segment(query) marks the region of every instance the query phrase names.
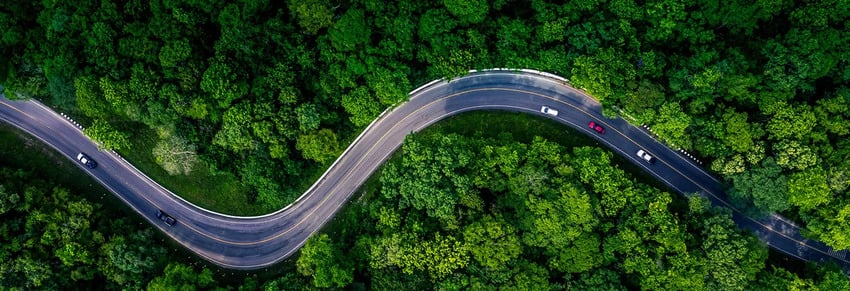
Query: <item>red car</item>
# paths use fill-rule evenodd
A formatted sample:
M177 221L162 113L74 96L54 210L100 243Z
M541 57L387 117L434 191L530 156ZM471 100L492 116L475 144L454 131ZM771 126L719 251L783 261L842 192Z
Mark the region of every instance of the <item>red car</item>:
M588 125L589 127L590 128L601 134L603 134L605 133L605 129L597 124L593 121L590 121Z

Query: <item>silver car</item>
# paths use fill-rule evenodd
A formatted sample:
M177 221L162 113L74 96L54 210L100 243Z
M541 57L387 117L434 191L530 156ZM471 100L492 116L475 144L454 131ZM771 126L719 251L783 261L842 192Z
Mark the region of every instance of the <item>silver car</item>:
M641 149L642 150L637 151L636 155L650 164L654 164L655 163L656 159L653 157L647 152Z
M558 115L558 111L547 106L542 106L541 111L542 113L554 116L556 116Z
M77 160L83 164L87 167L91 169L94 169L97 165L97 163L84 153L79 153L77 156Z

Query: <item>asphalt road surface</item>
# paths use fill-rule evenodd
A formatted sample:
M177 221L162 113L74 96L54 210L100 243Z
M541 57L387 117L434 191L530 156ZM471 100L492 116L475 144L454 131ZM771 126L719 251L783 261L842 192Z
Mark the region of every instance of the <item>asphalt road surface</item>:
M269 266L286 258L298 250L313 233L317 231L330 219L361 185L402 143L407 134L418 131L442 119L463 112L477 110L502 110L534 114L551 118L594 138L683 195L703 195L714 205L731 209L734 221L742 228L751 231L773 249L806 261L833 261L848 270L847 251L835 252L820 242L802 238L799 227L782 217L752 218L745 216L729 203L719 181L682 153L669 148L653 138L645 129L633 126L621 119L610 119L602 117L599 103L581 91L568 86L563 79L547 74L525 71L492 70L474 73L448 82L436 81L419 88L411 93L409 101L385 112L360 135L318 181L293 204L272 214L253 217L236 217L208 211L183 200L157 184L112 151L99 151L96 145L83 135L80 129L61 115L35 101L11 101L0 95L0 119L29 133L74 161L78 152L85 152L100 164L96 169L89 169L77 162L83 172L88 173L152 224L179 243L205 259L226 268L241 269L257 269ZM167 225L154 216L159 208L178 220L174 226ZM635 153L642 148L658 159L653 166L639 159ZM599 135L587 126L589 121L595 121L606 129L605 135ZM545 115L539 111L545 105L560 111L558 116Z

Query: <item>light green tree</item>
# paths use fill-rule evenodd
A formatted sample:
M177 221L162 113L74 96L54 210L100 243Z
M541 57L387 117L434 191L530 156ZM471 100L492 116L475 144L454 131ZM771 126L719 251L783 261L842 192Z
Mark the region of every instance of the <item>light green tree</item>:
M784 168L798 170L804 170L817 164L818 160L817 154L809 147L794 140L787 141L780 141L773 147L776 154L776 163Z
M184 61L191 55L192 51L188 39L180 39L178 40L174 40L166 44L160 51L159 55L160 65L164 67L173 67Z
M517 258L522 253L522 247L513 227L487 214L482 220L473 223L466 227L463 232L465 242L470 248L470 252L473 258L483 266L490 269L504 269L508 267L508 262Z
M253 149L255 145L250 126L253 122L250 107L247 103L241 103L231 107L225 112L221 128L216 134L213 139L213 143L231 150L237 152Z
M129 134L119 131L107 122L100 119L96 119L91 126L84 128L83 133L97 143L100 148L108 150L116 150L129 149L131 145L129 138Z
M210 269L203 268L199 271L191 266L178 263L170 263L165 269L162 275L151 280L148 284L146 290L151 291L180 290L186 291L203 290L207 290L215 286L215 280Z
M450 13L456 17L463 23L468 23L473 24L481 22L486 18L489 8L488 1L484 0L443 0L442 2Z
M301 135L297 138L296 147L302 154L305 158L310 159L323 164L331 161L336 158L341 152L341 151L338 139L335 133L329 129L320 129L320 130Z
M828 203L833 200L832 194L827 182L826 172L820 167L815 166L803 171L793 173L788 180L789 204L800 207L803 210L813 210L820 206Z
M314 286L321 288L332 288L330 287L342 288L349 284L353 281L353 276L354 268L350 261L346 261L338 247L334 245L329 236L323 233L316 236L310 239L301 250L301 254L296 263L298 272L303 275L312 277Z
M288 6L290 10L295 16L299 24L307 34L315 34L323 28L330 26L333 22L334 10L331 6L330 1L322 0L309 0L305 1L295 0L288 1Z
M665 141L673 144L677 147L687 149L691 149L691 141L686 131L691 124L692 121L692 117L686 114L678 103L667 102L658 110L658 114L652 127L653 131L661 137Z
M766 113L772 115L766 126L767 131L771 134L770 137L776 140L785 140L791 138L796 139L800 139L809 134L816 123L816 118L814 113L808 105L791 105L785 102L778 102L768 106L764 109Z

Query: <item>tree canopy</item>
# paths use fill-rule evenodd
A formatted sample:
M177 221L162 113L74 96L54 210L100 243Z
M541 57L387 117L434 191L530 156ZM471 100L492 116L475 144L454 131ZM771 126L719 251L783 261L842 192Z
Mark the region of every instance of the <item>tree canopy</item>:
M85 133L106 149L145 154L178 179L199 169L236 176L240 187L252 189L242 203L270 211L294 201L304 180L332 161L349 140L388 107L405 100L409 89L437 78L456 78L475 68L524 67L560 74L610 108L621 108L673 147L687 149L730 186L732 199L756 213L785 212L813 237L839 249L849 248L847 192L850 187L850 121L848 81L850 77L850 34L845 33L850 13L844 1L631 1L508 1L504 0L384 1L369 0L325 1L50 1L11 0L0 6L0 83L8 98L37 98L83 122ZM726 225L713 210L699 213L712 226L687 222L661 211L676 205L667 194L632 182L623 171L610 170L610 158L594 149L561 150L546 141L500 144L447 136L439 141L409 139L405 161L388 165L381 179L381 225L394 235L361 240L382 246L388 263L374 267L374 285L396 290L406 287L537 289L556 277L558 286L613 288L644 286L648 289L726 288L738 283L767 288L831 286L835 280L800 276L782 269L754 270L764 257L746 240L720 230L702 231ZM27 227L51 226L29 245L11 244L15 247L42 247L42 240L62 247L8 258L19 272L9 285L55 290L48 272L63 268L62 278L97 278L90 270L71 272L72 267L97 263L97 245L114 239L67 240L78 234L88 239L84 223L48 223L58 217L78 217L97 212L81 203L63 203L72 209L44 211L15 210L17 203L29 204L25 190L1 199L6 214L27 212ZM487 240L473 234L503 234L513 229L524 249L517 257L513 239ZM157 281L180 284L186 269L174 264L170 274ZM708 234L739 241L726 250ZM471 250L471 245L506 245L503 251ZM110 267L113 277L129 282L136 276ZM284 277L268 286L285 286L304 278ZM698 245L692 237L698 231L709 245ZM497 266L493 273L460 272ZM422 240L423 244L401 244L402 238ZM470 240L464 230L472 224L488 230L470 230ZM643 245L653 246L639 254L630 250ZM203 290L213 283L191 282ZM360 257L373 255L360 245ZM492 221L478 223L486 211ZM734 263L719 257L726 252Z

